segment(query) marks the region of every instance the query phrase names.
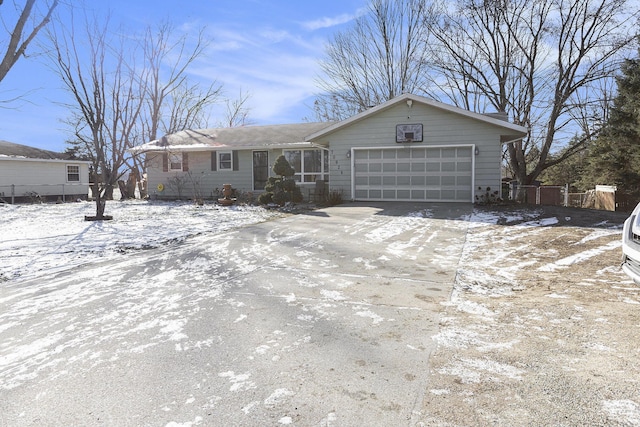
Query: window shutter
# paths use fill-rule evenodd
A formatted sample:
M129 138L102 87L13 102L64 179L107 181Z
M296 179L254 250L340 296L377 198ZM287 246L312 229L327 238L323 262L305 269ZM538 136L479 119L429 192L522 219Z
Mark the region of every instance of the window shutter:
M183 171L187 172L189 171L188 158L188 154L187 152L183 152L182 155L182 165Z
M211 154L211 171L217 171L217 153L216 151L212 151Z
M235 151L232 151L232 155L233 171L238 171L239 169L238 155L238 151L237 150L233 150Z
M168 172L168 155L167 153L163 153L162 158L163 172Z

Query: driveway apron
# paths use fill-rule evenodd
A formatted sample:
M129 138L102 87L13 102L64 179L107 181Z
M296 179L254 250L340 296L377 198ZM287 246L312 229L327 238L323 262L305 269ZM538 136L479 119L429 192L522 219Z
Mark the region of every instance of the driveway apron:
M0 297L0 321L20 326L21 337L9 336L0 329L0 425L94 425L361 426L414 425L428 381L428 358L434 348L441 307L449 299L466 236L471 204L350 204L290 216L213 236L200 236L188 242L134 254L121 263L95 266L51 278L47 284L23 283L5 286Z

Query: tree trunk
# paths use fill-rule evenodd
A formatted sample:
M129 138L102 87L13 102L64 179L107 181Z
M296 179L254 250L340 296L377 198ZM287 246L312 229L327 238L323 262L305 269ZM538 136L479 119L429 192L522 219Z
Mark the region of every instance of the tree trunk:
M137 178L136 174L132 173L130 173L126 183L126 195L128 199L135 199L135 193L136 183L138 179Z
M106 206L106 202L107 201L100 197L96 200L96 219L100 220L104 218L104 214Z
M104 191L103 199L106 200L113 200L113 191L114 189L113 184L107 184Z
M130 198L129 192L128 191L128 187L123 180L119 180L118 183L119 188L121 193L121 200L125 200Z

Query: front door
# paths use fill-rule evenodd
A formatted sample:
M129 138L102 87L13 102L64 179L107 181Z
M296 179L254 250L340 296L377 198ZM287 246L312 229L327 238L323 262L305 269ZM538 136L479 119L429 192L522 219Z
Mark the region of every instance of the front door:
M264 190L266 184L269 176L268 151L253 151L253 190Z

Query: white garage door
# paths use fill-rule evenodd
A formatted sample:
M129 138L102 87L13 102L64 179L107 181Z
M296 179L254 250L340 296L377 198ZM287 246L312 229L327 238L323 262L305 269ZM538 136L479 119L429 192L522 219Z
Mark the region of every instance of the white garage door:
M353 187L355 200L386 201L392 200L401 201L437 201L472 202L472 192L473 158L471 145L462 147L428 147L361 149L354 149L354 178Z

